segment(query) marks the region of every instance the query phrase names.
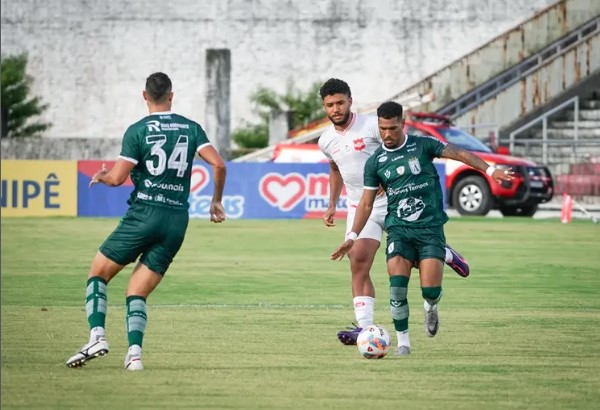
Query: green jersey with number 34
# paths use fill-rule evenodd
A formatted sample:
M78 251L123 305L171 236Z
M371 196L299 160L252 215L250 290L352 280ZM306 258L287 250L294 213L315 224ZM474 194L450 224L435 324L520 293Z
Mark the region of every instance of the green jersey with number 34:
M440 156L446 144L432 137L424 137L407 135L403 145L393 150L389 150L382 146L367 160L364 170L364 183L365 189L377 189L381 185L384 189L388 199L387 212L385 223L386 230L392 226L425 227L444 225L448 219L443 207L443 196L438 174L433 163L433 158Z
M210 143L203 129L199 124L180 115L169 112L162 112L149 115L128 128L123 139L120 158L136 164L131 173L131 178L135 187L128 201L130 205L135 202L156 206L185 209L189 207L188 199L190 191L190 185L192 166L195 154L201 148Z

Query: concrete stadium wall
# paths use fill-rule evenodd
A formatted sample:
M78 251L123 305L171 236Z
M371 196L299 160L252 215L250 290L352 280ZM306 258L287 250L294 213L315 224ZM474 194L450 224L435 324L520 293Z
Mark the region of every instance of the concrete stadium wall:
M97 2L74 0L1 0L1 47L3 55L29 52L28 72L35 80L32 92L51 105L42 119L54 123L46 136L58 138L121 138L126 126L147 113L141 94L145 78L153 71L166 71L174 80L175 110L203 123L205 114L205 55L208 48L231 49L231 129L257 119L248 97L260 84L284 93L289 80L304 90L313 82L337 76L351 83L357 107L380 102L448 64L530 17L554 1L547 0L350 0L343 2L332 0L203 0L176 0L165 2L160 0Z

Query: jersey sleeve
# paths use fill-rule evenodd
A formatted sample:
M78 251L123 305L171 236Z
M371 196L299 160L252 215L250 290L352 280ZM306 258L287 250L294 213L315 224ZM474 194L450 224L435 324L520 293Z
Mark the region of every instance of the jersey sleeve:
M334 160L332 158L326 147L327 143L326 131L321 134L321 135L318 141L318 146L320 150L330 162Z
M194 123L196 127L196 147L195 151L198 152L203 148L208 145L212 145L211 144L204 130L200 124L196 123Z
M377 173L377 164L376 155L372 155L366 162L364 168L364 189L375 189L375 190L379 188L380 182L379 177Z
M120 150L119 158L126 160L135 164L137 164L141 158L140 138L138 134L138 128L134 126L130 126L126 131L122 141L121 152Z
M433 157L441 157L443 151L447 144L447 143L441 141L434 137L420 137L425 147L427 152Z

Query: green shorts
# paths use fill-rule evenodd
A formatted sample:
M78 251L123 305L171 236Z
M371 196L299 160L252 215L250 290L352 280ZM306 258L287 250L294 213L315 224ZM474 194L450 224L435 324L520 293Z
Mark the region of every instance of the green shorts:
M387 260L398 255L410 261L418 262L424 259L433 258L445 261L445 243L446 243L443 225L439 226L418 228L408 227L392 227L388 229L386 256Z
M177 210L134 203L129 209L116 228L100 247L100 252L109 259L120 265L126 265L136 260L141 255L140 262L152 270L162 275L166 272L170 264L182 245L185 235L189 220L189 214L187 210Z

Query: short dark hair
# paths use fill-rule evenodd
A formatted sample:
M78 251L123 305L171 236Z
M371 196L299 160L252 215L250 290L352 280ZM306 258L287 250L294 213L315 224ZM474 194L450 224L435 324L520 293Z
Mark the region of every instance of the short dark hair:
M145 90L152 100L156 102L159 102L165 98L171 92L172 88L172 84L170 78L165 74L161 72L157 72L150 75L146 80Z
M320 89L320 95L322 99L328 96L336 94L343 94L351 98L351 91L349 85L345 81L335 78L331 78L322 85Z
M403 113L403 109L402 105L396 102L392 101L388 101L383 103L378 107L377 112L377 116L380 118L390 119L394 118L398 118L402 119Z

